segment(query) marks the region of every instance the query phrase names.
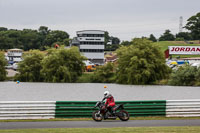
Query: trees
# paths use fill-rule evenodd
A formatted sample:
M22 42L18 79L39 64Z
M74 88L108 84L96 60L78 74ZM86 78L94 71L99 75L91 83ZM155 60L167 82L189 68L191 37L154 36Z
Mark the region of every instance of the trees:
M4 27L0 27L0 31L7 31L8 29Z
M116 37L111 36L110 39L112 42L112 44L118 44L116 45L120 44L120 39Z
M30 53L25 54L24 59L23 61L19 63L18 68L19 74L16 75L15 79L18 80L28 82L44 82L42 81L51 82L75 82L77 78L77 77L81 75L84 69L84 64L82 61L86 59L82 56L80 54L77 47L72 47L74 48L67 49L63 46L58 49L53 48L48 50L46 57L43 53L38 50L32 50L28 52Z
M157 40L153 34L150 34L149 40L150 40L154 42L158 41Z
M30 50L31 49L36 49L45 50L47 46L51 47L54 43L58 43L60 45L69 45L69 36L67 32L57 30L53 31L52 31L45 26L39 26L41 27L37 30L27 29L20 30L8 29L4 27L0 27L0 49L4 49L19 48L23 49L26 51Z
M47 82L75 82L77 79L82 73L84 69L84 65L83 60L85 60L87 59L82 56L81 56L79 51L77 47L73 47L69 49L63 48L65 47L61 47L58 49L49 49L47 55L42 62L42 65L43 67L41 71L44 76L44 80Z
M45 43L47 46L51 46L55 43L59 43L61 45L66 45L69 43L65 44L66 43L66 39L70 38L69 37L68 33L63 31L56 30L54 31L50 31L48 35L46 36Z
M200 74L200 71L195 67L187 65L186 66L180 67L178 70L174 71L173 72L171 75L169 82L170 85L189 86L194 85L195 83L196 77L197 79Z
M109 42L109 38L110 38L109 34L106 30L104 35L105 39L105 42L104 40L105 48L108 42Z
M44 26L40 26L38 30L39 34L39 39L41 45L40 48L42 50L46 49L45 48L45 41L46 37L49 33L50 31L51 30L47 28L49 27Z
M44 26L40 26L38 30L40 34L44 36L49 35L47 34L51 31L47 28L49 27Z
M21 43L22 45L23 43L22 50L23 48L26 52L27 51L31 49L39 49L41 47L41 43L39 39L41 39L38 37L40 37L37 31L38 30L24 29L21 31L21 36L20 34L19 39Z
M120 39L119 38L111 36L110 38L111 44L109 45L107 45L106 49L108 50L112 50L113 51L117 49L118 47L119 49Z
M127 46L131 44L131 42L127 41L122 41L120 45L125 46Z
M0 31L0 49L5 49L16 48L16 47L20 48L21 41L20 43L19 38L21 34L18 30L6 30L4 31Z
M3 54L1 52L0 54L0 81L2 81L6 79L6 73L7 73L5 69L5 67L7 63L5 59Z
M182 38L184 40L192 40L192 37L190 33L186 32L181 32L177 34L176 35L176 41L179 37L179 39Z
M191 36L192 34L193 39L198 40L200 40L200 12L195 15L190 17L187 21L188 21L185 27L187 30L191 31Z
M159 41L174 41L175 39L174 35L170 33L171 31L170 30L166 30L163 34L162 36L161 34L161 38L160 36Z
M40 72L41 68L42 69L41 61L43 60L44 56L45 55L38 50L32 50L22 58L24 58L24 60L18 64L18 68L19 74L16 75L15 79L22 81L29 82L39 82L43 81L43 78L41 73Z
M117 37L109 36L109 34L106 30L104 37L105 37L105 42L104 40L105 46L105 50L109 51L112 50L113 51L117 49L118 47L119 49L120 39ZM108 42L111 42L111 44L108 44Z
M0 32L0 49L3 49L1 50L6 49L7 49L7 44L6 46L7 41L7 37L4 36L4 33Z
M26 50L33 49L39 49L40 45L38 32L35 30L27 29L23 29L25 30L10 30L0 31L0 49L4 49L19 48Z
M114 67L112 63L107 63L106 65L97 67L97 70L94 72L94 76L93 74L91 81L97 83L95 82L102 83L111 83L115 82L115 76Z
M131 45L126 47L124 46L120 47L117 51L118 60L117 77L117 79L116 77L118 83L127 84L148 84L157 80L167 77L170 71L168 67L166 66L164 56L157 45L153 44L152 43L152 42L146 39L141 39L135 38L137 39L132 40Z

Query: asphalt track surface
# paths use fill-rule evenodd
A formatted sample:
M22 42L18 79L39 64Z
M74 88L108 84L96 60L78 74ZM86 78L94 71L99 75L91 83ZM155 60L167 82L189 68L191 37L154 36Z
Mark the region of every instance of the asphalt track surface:
M107 120L105 121L100 122L90 121L58 121L40 122L0 122L0 129L24 129L43 128L102 128L121 127L147 127L172 126L200 126L200 120L130 120L126 122L124 122L117 120Z

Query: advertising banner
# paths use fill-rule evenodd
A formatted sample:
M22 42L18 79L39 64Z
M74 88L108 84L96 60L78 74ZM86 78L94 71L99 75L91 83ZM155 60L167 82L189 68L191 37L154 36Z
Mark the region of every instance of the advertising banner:
M200 55L200 46L168 46L169 50L169 54L172 55L170 54L181 55L181 54L188 55Z

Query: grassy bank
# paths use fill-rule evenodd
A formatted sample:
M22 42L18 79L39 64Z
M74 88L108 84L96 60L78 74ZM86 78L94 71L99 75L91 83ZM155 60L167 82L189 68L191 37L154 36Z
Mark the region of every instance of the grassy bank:
M7 133L12 133L10 132L19 133L69 133L103 133L134 133L171 133L199 133L200 131L200 127L194 126L190 127L186 126L187 127L127 127L109 128L66 128L48 129L22 129L4 130L0 130L0 132Z
M160 49L164 52L167 48L168 50L168 46L200 46L200 44L194 44L196 43L192 44L188 44L183 41L158 41L160 42L155 42L155 44L157 44L162 48Z

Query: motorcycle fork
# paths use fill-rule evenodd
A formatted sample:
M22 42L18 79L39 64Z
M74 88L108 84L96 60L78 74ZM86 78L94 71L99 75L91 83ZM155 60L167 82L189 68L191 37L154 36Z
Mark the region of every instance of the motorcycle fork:
M99 110L97 114L101 114L101 110L100 112Z

